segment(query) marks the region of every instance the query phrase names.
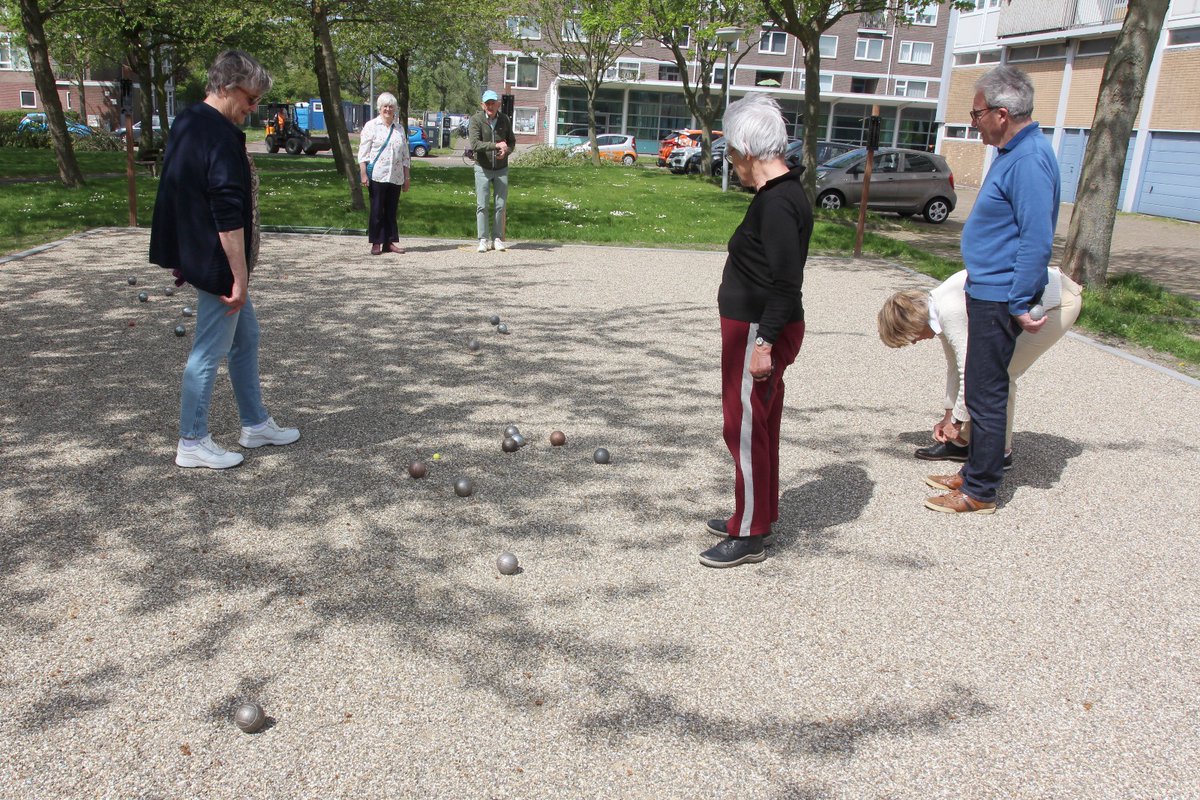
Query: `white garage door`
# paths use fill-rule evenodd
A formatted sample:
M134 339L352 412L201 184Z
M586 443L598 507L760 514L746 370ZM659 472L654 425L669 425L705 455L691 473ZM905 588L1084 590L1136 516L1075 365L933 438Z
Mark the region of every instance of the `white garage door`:
M1144 177L1139 190L1136 212L1200 222L1200 135L1192 133L1182 134L1153 133L1151 138Z

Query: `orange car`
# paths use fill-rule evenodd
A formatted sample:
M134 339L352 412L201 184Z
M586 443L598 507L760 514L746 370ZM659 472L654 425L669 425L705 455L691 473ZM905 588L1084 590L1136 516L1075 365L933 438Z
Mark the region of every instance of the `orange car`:
M598 153L601 158L629 165L633 165L637 161L636 140L634 136L625 134L599 134L597 138ZM569 152L573 155L583 155L591 152L590 143L585 142L572 148Z
M672 151L677 147L699 146L703 135L702 129L682 129L661 140L657 162L658 166L665 166ZM714 140L724 134L720 131L713 130L712 135Z

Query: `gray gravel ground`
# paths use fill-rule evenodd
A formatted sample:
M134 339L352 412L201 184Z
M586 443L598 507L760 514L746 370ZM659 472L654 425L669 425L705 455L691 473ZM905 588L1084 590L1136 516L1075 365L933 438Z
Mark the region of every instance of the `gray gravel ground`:
M410 241L406 256L369 257L364 240L270 235L252 287L263 329L264 392L275 418L304 430L298 445L249 453L244 467L223 473L173 467L179 377L191 340L171 334L192 291L163 296L167 273L145 263L146 231L102 230L0 267L0 481L0 798L680 797L797 798L1187 798L1200 796L1199 590L1200 388L1074 339L1064 340L1024 378L1012 469L996 516L956 518L924 510L926 465L911 458L940 414L942 355L935 343L891 352L876 339L873 316L887 293L926 282L880 262L813 258L806 275L808 338L789 376L784 426L781 541L764 564L712 571L698 565L706 519L728 511L732 464L719 437L717 289L723 254L524 244L482 257L461 242ZM227 381L219 379L212 423L217 440L235 448L237 421ZM229 722L236 701L260 699L274 724L248 736ZM500 433L515 421L532 443L515 455L501 452ZM505 549L521 557L521 574L499 577L493 559ZM403 464L439 453L426 480L409 480ZM451 481L464 474L477 482L473 498L456 498ZM511 336L493 333L491 312L512 324ZM613 451L611 466L591 463L599 445ZM567 448L548 446L553 428L568 433Z

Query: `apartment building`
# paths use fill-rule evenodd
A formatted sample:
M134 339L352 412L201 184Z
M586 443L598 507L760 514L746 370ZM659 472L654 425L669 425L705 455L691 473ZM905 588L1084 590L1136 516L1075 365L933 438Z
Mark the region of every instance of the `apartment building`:
M863 144L866 139L866 120L874 103L881 107L882 141L889 144L933 149L937 136L936 113L947 63L946 46L951 11L935 4L900 18L890 15L856 15L842 19L821 38L821 111L818 123L823 139ZM562 144L568 131L587 125L587 101L578 81L558 74L533 53L547 48L538 25L525 18L509 19L510 31L522 41L521 49L494 43L488 86L513 98L514 123L519 144ZM670 49L653 40L641 40L613 68L597 102L598 127L602 130L635 135L640 153L656 152L659 140L674 129L697 127L682 93L680 74ZM755 91L768 92L780 101L792 135L801 136L804 124L804 55L796 39L768 25L756 30L747 30L732 52L735 66L729 88L733 100ZM720 63L712 76L718 91L724 79L724 63Z
M116 69L108 69L104 75L91 75L83 82L82 93L78 81L58 80L56 86L63 111L75 111L83 122L93 127L112 129L120 125L119 116L120 87ZM23 34L0 31L0 111L43 111L44 105L36 86L26 50Z
M1125 17L1128 0L976 0L973 10L949 12L950 63L944 80L948 88L936 117L944 122L937 148L948 160L961 184L978 185L989 165L995 149L983 145L969 123L976 79L995 64L1007 63L1027 71L1036 86L1034 117L1051 140L1061 167L1064 201L1073 202L1079 189L1079 177L1106 60ZM1200 221L1200 105L1194 101L1195 86L1200 78L1200 0L1173 0L1157 46L1127 156L1119 206L1121 210Z

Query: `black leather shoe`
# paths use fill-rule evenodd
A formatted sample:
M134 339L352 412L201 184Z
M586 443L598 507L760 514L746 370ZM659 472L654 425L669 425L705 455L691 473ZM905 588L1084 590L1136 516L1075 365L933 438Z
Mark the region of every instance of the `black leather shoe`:
M945 460L957 462L966 462L968 455L968 447L955 444L951 442L938 442L930 446L916 450L915 455L918 459L931 461L940 460Z
M706 531L714 535L724 537L728 536L727 525L727 520L723 519L715 519L709 521L706 525ZM777 540L777 534L772 530L762 537L764 546L771 546L775 544Z
M748 537L727 537L716 545L700 554L699 560L702 565L714 568L725 568L732 567L745 563L756 563L765 560L766 554L762 536L752 536Z

